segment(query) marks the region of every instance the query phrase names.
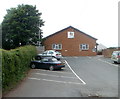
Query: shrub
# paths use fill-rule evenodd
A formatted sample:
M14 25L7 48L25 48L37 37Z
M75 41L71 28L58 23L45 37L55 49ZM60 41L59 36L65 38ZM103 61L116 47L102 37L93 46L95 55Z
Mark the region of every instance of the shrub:
M30 69L30 65L29 67L31 59L37 54L36 47L34 46L29 46L31 45L27 46L19 47L19 48L7 51L8 50L2 50L2 86L3 92L10 89L13 85L17 84L17 82L21 80L25 75L25 73Z

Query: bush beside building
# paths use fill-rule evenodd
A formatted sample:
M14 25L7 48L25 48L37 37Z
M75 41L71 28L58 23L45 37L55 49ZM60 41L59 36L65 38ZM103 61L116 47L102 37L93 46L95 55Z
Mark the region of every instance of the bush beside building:
M8 50L2 50L2 88L3 92L7 91L16 85L20 80L24 78L26 73L30 68L30 62L31 60L36 54L37 53L36 48L35 46L26 46L22 47L19 47L19 48L7 51Z

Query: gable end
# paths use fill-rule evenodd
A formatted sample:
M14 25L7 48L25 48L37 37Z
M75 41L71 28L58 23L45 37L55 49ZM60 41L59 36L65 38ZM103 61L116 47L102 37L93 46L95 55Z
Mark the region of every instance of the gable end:
M85 35L95 40L97 40L97 39L83 32L78 29L71 26L68 27L63 29L50 35L44 38L45 39L46 39L59 33L67 29L71 28L79 32L80 32Z

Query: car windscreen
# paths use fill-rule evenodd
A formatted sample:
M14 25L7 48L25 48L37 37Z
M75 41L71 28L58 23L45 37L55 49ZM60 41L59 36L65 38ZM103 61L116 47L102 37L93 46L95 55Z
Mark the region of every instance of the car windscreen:
M119 54L117 52L113 52L113 54L111 55L117 56Z
M111 55L118 56L120 55L120 52L113 52L113 54Z
M42 54L47 54L47 52L43 52Z
M57 54L62 54L60 52L56 51Z
M53 51L49 51L48 54L54 54L54 52Z
M55 62L59 61L55 58L52 58L48 60L51 62Z
M43 62L55 62L59 61L55 58L44 58L40 60Z
M49 59L45 58L41 59L42 62L49 62Z
M118 56L120 56L120 52L119 51Z

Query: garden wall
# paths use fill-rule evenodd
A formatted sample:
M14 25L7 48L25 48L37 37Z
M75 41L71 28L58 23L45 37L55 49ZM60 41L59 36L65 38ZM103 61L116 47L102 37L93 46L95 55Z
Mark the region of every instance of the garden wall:
M113 51L115 51L119 50L120 52L120 49L105 49L104 51L103 49L102 55L104 55L104 57L109 58L111 57Z

